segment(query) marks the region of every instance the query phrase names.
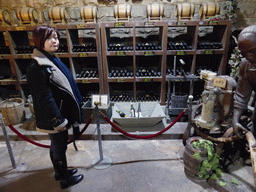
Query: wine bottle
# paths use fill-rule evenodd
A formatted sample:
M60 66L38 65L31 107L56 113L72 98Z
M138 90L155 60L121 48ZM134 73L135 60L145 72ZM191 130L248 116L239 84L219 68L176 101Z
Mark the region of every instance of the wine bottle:
M130 117L135 117L135 110L133 106L133 104L131 104L130 113Z

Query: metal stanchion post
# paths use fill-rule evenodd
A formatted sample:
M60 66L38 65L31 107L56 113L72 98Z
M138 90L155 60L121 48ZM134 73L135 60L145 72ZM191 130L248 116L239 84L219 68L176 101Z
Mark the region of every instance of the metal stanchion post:
M189 95L188 99L189 97L189 108L188 123L188 134L190 138L191 130L191 122L192 118L191 120L192 116L191 118L192 112L192 105L193 95Z
M4 120L2 114L0 114L1 123L2 131L3 129L4 136L6 143L8 151L11 161L13 169L14 170L12 170L4 175L5 178L11 178L19 176L21 174L28 169L28 168L27 164L23 163L22 164L17 166L15 161L13 153L10 142L9 137L7 133Z
M100 158L98 159L94 159L91 164L92 164L92 166L96 169L105 169L111 166L112 162L112 159L109 157L105 156L105 157L103 156L102 143L100 127L99 118L100 118L99 116L99 112L98 103L94 103L96 107L95 108L95 112L97 128L98 139L99 149Z

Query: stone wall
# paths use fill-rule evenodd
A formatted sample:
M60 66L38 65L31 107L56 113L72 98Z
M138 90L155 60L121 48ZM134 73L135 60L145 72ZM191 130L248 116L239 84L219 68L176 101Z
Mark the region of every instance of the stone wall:
M220 4L221 15L225 17L225 12L226 2L231 2L235 3L233 12L235 12L238 18L231 17L234 21L233 28L242 28L246 26L256 24L256 0L232 0L228 1L224 0L0 0L0 8L8 10L11 16L11 20L12 24L19 24L16 14L17 9L25 7L34 8L38 10L40 18L39 23L47 23L51 20L49 20L48 10L53 7L59 6L60 7L66 7L70 18L68 21L71 22L81 22L80 13L80 7L90 5L94 5L98 7L97 16L97 22L110 21L115 21L114 14L114 5L118 4L127 3L132 5L131 14L131 21L140 20L146 20L146 8L147 4L154 3L160 3L164 4L164 11L163 20L176 20L175 11L176 5L180 3L193 3L195 6L195 12L193 20L199 20L199 8L200 4L207 2L215 2Z

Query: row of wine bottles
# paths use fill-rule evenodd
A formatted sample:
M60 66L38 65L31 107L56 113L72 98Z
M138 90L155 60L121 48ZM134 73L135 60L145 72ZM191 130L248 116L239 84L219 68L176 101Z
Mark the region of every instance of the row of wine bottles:
M90 70L86 69L84 70L82 70L81 73L77 73L76 76L76 78L98 78L98 71L94 69L95 70L88 69Z
M159 77L161 76L161 72L159 71L157 71L153 69L138 69L136 72L136 77Z
M9 46L0 46L0 54L10 54L10 51Z
M132 51L133 50L133 46L127 45L121 44L123 43L119 44L114 44L110 43L107 48L107 51Z
M36 47L33 45L29 45L31 46L16 46L14 49L16 54L31 54L33 53L33 49ZM59 49L57 51L58 53L63 52L68 52L68 46L66 45L61 44L60 46L59 44Z
M218 42L198 42L198 49L221 49L223 47L222 43Z
M94 44L74 44L72 50L72 52L95 52L97 51L95 42Z
M135 74L136 77L159 77L161 76L161 72L157 71L153 69L138 69ZM117 69L113 69L109 72L108 76L111 77L133 77L134 75L132 71L128 69L121 70Z
M155 43L138 43L137 45L136 43L135 49L138 50L161 50L162 49L161 45L159 45Z
M32 53L34 48L36 47L34 46L16 46L14 49L16 54L31 54Z
M167 45L167 50L191 50L194 48L190 45L189 45L185 42L169 42Z
M117 69L113 69L109 72L108 76L111 77L133 77L133 72L131 70L127 69L119 69L121 70Z
M117 95L119 94L115 94L110 97L110 101L115 102L123 102L134 101L134 100L133 96L129 95L121 94ZM141 94L137 96L136 97L136 101L158 101L160 100L160 96L158 96L155 94Z

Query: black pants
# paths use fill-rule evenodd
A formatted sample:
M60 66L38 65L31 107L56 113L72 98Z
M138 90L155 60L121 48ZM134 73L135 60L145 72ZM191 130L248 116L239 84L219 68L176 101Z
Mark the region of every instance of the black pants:
M67 144L68 140L68 131L64 131L59 133L53 134L49 134L51 142L50 149L51 153L53 154L53 158L57 160L62 159L64 157L66 157Z

